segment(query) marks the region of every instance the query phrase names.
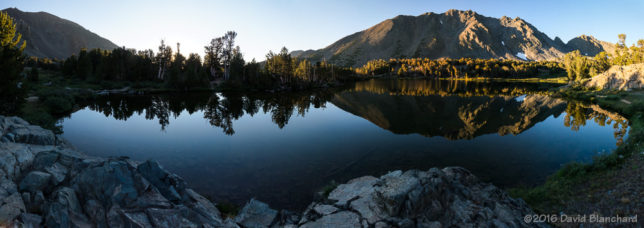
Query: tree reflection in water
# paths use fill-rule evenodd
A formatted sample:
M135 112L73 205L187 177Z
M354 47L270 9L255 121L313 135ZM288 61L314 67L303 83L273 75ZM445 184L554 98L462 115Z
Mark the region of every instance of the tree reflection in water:
M585 126L588 120L592 120L600 126L613 125L614 130L614 136L617 140L617 144L618 146L622 144L626 135L629 124L628 120L620 115L603 109L596 105L586 105L580 102L570 101L566 108L566 115L564 119L564 125L575 131L579 131L582 126Z
M93 103L86 106L91 110L103 113L107 117L111 116L118 120L126 120L135 114L145 114L146 120L157 119L162 131L170 124L170 116L177 118L184 110L191 114L196 112L203 111L204 118L213 126L221 128L228 135L234 135L233 122L246 114L252 116L259 112L270 113L273 121L279 128L283 128L294 114L304 117L312 105L315 108L324 108L326 104L333 96L333 91L315 91L317 92L299 93L258 94L220 93L215 94L209 93L192 93L145 95L113 95L100 97Z
M617 114L606 111L595 105L587 105L574 101L565 101L547 96L547 89L537 84L485 83L436 80L373 80L358 83L346 90L323 90L311 92L267 93L186 93L143 95L113 95L101 97L87 107L119 120L126 120L135 114L140 115L144 113L146 119L157 119L163 132L170 123L170 116L177 118L184 110L189 114L203 111L203 117L213 126L220 128L227 135L235 135L234 122L246 114L252 116L260 112L269 113L273 122L281 129L289 123L290 118L295 115L304 117L311 107L324 108L327 102L332 102L335 106L368 120L384 129L400 134L417 133L428 137L439 136L451 139L471 139L485 134L496 133L500 135L521 133L550 116L557 116L565 110L564 125L576 131L586 124L587 120L593 120L601 126L613 124L618 145L622 143L628 127L628 121ZM523 100L518 100L517 95L528 94Z

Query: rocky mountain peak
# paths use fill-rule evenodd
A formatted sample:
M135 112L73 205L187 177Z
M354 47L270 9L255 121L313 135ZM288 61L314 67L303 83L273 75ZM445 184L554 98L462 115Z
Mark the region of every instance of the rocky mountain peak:
M615 44L614 44L596 39L595 36L582 34L581 36L576 37L572 39L566 44L570 51L575 50L579 50L582 55L590 56L594 56L599 53L603 51L610 53L614 52L615 48Z
M519 17L512 18L505 16L498 18L488 17L477 13L471 10L459 10L453 9L439 14L430 12L417 16L406 16L402 15L384 21L372 27L343 38L332 44L322 49L314 51L295 51L296 57L306 58L315 61L328 60L336 64L348 66L359 66L372 59L406 58L413 58L418 57L435 59L444 58L498 58L520 60L545 60L558 58L578 46L570 47L559 39L553 40L530 23Z

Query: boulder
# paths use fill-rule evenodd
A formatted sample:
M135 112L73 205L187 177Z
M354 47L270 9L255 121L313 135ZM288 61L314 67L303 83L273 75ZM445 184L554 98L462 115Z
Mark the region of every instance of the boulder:
M99 227L107 227L106 212L105 208L101 203L96 200L92 199L86 201L83 207L84 210L87 215L89 222Z
M81 206L74 190L67 187L63 187L52 193L52 199L48 202L48 206L46 209L45 223L47 227L88 227L92 225L84 214Z
M13 179L15 178L17 173L19 174L20 173L20 169L17 165L17 161L13 150L10 149L5 146L0 145L0 171L2 171L8 178Z
M24 171L30 168L32 162L34 158L34 156L29 145L13 143L9 143L2 146L9 150L13 152L14 156L15 156L17 165L20 171ZM18 169L15 170L18 171Z
M638 89L644 88L644 62L639 64L635 64L624 66L613 66L608 70L600 74L593 77L588 81L584 83L585 86L591 88L593 87L601 89L621 90L625 90Z
M53 165L58 159L60 155L61 154L54 150L49 150L51 151L42 151L36 154L36 155L32 163L33 167L31 167L35 170L45 171L44 170L45 168Z
M350 208L358 213L370 224L374 224L379 221L389 216L388 215L381 206L376 203L380 201L377 201L373 196L369 196L361 197L355 200L350 203Z
M365 177L357 178L339 186L322 202L336 202L332 205L322 204L314 204L303 214L300 224L304 227L336 227L340 226L355 227L447 227L455 226L474 227L519 227L542 226L544 224L526 224L523 220L523 215L534 214L524 201L511 198L506 193L492 185L481 182L467 170L459 167L449 167L442 169L433 168L427 171L412 170L405 172L397 171L391 172L378 178L372 177Z
M132 212L128 213L126 212L122 214L123 222L124 227L143 228L149 227L153 227L153 226L148 217L146 213L142 212Z
M339 210L337 207L329 205L319 204L321 205L316 205L314 208L313 206L313 210L317 213L324 216L324 215L328 215L333 213Z
M13 141L19 143L31 144L42 145L55 145L56 140L54 134L49 130L44 129L38 126L30 125L13 125L8 128L9 132L15 135Z
M205 219L201 222L215 226L222 224L221 215L220 211L215 207L215 205L204 197L195 192L191 189L186 189L186 199L183 204L193 209L190 209Z
M251 228L268 227L272 224L276 217L278 213L276 210L272 209L266 204L255 199L251 199L242 209L236 217L235 222L241 225L241 226Z
M0 199L0 224L9 224L14 223L18 216L26 211L24 203L20 194L16 192L5 198Z
M42 220L42 216L36 214L28 213L22 213L19 218L20 218L21 223L21 227L26 228L36 228L41 227Z
M160 191L163 196L172 201L176 202L181 200L181 194L185 189L185 183L182 179L175 175L171 174L161 167L159 163L155 161L147 161L137 166L137 171Z
M388 214L395 215L400 215L406 201L408 195L414 197L409 201L413 202L418 200L418 194L419 193L411 191L422 191L419 179L413 174L415 173L411 171L400 175L386 175L381 178L383 180L380 185L375 188L375 192L376 200L382 203L384 210L386 210Z
M50 180L52 176L51 174L39 171L32 171L26 175L22 180L19 185L20 192L21 191L35 192L43 189L46 187L50 184Z
M301 227L306 228L319 228L328 227L345 228L349 228L362 227L360 220L360 216L357 214L350 211L344 211L328 215L321 218L317 220L303 224Z
M57 185L64 181L68 172L68 171L67 167L66 167L61 164L56 162L52 165L45 168L44 170L48 173L52 175L52 181L54 185Z
M177 209L169 209L151 208L147 208L145 211L149 219L151 224L155 227L196 227L196 224L194 224L188 220L182 218L181 212Z
M10 179L9 179L5 176L0 176L0 199L7 197L12 194L18 192L18 189L16 184ZM1 175L1 171L0 174Z
M349 201L359 196L371 194L373 191L373 186L379 179L371 176L365 176L354 179L350 181L345 184L340 185L329 194L328 199L336 201L336 205L342 207L346 205Z
M136 175L134 167L130 166L127 162L119 159L109 159L105 161L95 162L90 162L87 167L82 169L71 182L78 188L79 192L84 192L85 198L96 199L104 205L112 205L114 204L126 206L134 205L139 195L139 190L146 189L145 184L140 175Z

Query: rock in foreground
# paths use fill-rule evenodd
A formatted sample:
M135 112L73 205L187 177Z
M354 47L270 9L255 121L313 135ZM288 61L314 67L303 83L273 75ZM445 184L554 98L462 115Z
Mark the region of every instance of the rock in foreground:
M449 167L441 170L434 168L427 171L395 171L377 178L369 176L357 178L339 186L324 199L313 203L301 214L271 209L267 204L252 199L235 218L222 219L220 213L212 202L190 189L182 178L163 169L157 162L151 161L140 163L124 158L98 158L85 155L77 151L62 139L39 127L33 126L18 118L0 116L0 226L33 227L369 227L447 227L454 226L477 227L527 227L531 225L523 222L523 216L533 213L522 200L512 199L506 193L492 185L481 182L467 170L457 167Z
M533 226L522 221L524 216L534 213L523 201L511 198L503 191L490 184L482 183L466 169L458 167L449 167L441 170L436 168L425 171L412 170L407 172L395 171L377 178L368 176L355 179L339 186L331 192L325 201L311 204L305 212L298 225L306 227L328 227L332 226L357 227L448 227L456 226L463 227L524 227Z
M223 223L219 212L211 202L188 188L181 178L164 170L158 163L150 161L138 164L125 158L97 158L87 156L77 151L51 132L30 124L18 118L0 116L0 196L0 226L51 227L222 227Z
M644 88L644 64L631 64L633 65L621 66L613 66L607 71L596 76L592 78L587 82L585 84L586 87L593 87L601 89L622 90L640 89Z

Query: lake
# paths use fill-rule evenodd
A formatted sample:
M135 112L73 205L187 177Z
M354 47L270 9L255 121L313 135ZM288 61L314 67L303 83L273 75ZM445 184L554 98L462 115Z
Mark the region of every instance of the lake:
M313 200L316 192L332 182L342 183L353 178L366 175L378 176L394 170L427 169L432 167L463 166L483 180L504 188L539 184L564 164L571 162L590 162L595 154L608 153L625 139L628 123L623 117L591 105L549 97L545 91L553 85L524 83L492 83L442 80L402 79L395 80L375 79L352 84L346 87L309 92L275 93L180 93L149 95L115 95L103 96L62 120L64 137L82 151L95 156L127 156L135 160L157 160L167 169L183 177L193 189L217 202L228 202L242 205L252 197L268 203L274 208L300 210Z

